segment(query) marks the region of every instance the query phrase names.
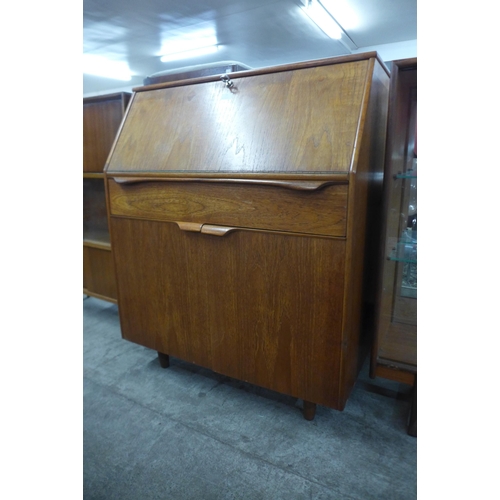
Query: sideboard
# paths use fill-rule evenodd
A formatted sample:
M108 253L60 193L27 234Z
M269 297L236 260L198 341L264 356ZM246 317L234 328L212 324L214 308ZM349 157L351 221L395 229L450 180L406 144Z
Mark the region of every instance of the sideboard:
M121 92L84 98L83 103L83 294L116 303L117 295L108 224L104 177L103 170L130 98L130 93Z

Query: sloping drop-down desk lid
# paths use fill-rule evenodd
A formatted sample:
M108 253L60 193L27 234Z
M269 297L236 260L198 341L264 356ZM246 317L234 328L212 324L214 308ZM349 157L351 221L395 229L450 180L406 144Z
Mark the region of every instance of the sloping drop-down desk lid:
M231 88L216 76L137 88L106 169L109 174L149 173L215 175L269 176L348 173L352 167L358 131L363 117L363 104L366 100L373 58L362 58L347 64L337 64L348 57L323 60L319 62L278 67L267 70L252 70L229 74Z

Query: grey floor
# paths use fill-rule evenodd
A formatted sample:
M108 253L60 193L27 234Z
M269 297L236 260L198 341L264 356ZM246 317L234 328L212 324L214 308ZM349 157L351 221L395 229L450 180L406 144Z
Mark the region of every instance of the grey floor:
M84 499L146 500L151 499L185 500L268 499L404 500L417 498L417 439L406 434L406 419L409 402L409 387L392 382L369 378L365 366L343 412L319 406L314 421L306 421L301 414L301 401L242 383L172 358L170 369L161 369L155 352L121 339L117 306L94 298L85 298L84 303L84 408L83 461Z

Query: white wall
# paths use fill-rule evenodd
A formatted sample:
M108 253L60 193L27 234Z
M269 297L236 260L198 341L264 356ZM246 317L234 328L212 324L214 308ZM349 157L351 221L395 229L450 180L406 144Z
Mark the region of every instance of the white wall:
M359 53L373 51L377 51L383 61L386 62L397 60L417 57L417 40L410 40L406 41L380 45L368 47L364 47L352 52L355 53Z

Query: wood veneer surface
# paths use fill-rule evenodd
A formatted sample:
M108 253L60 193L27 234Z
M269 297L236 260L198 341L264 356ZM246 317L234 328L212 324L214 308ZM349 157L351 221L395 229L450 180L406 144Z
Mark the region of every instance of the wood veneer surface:
M83 283L84 293L108 300L116 301L117 296L117 292L112 255L110 250L83 245Z
M346 230L347 198L347 185L332 185L313 191L298 191L280 187L221 183L185 182L151 182L128 185L121 185L110 179L108 185L110 200L111 214L153 220L195 222L206 224L221 224L248 228L277 230L337 236L345 236Z
M111 217L114 253L118 275L122 335L125 339L212 369L217 372L297 397L334 407L338 404L338 378L342 325L344 255L345 242L341 240L292 236L267 232L238 230L222 237L180 231L176 224Z
M232 92L221 81L185 82L137 91L105 170L113 250L117 274L123 338L237 378L318 404L342 410L358 373L362 352L362 319L370 286L366 271L376 239L387 116L388 75L373 55L336 63L238 75ZM302 193L305 185L318 178L334 184ZM240 182L260 180L277 185L245 185ZM285 184L298 188L287 190Z
M136 93L109 165L107 172L177 172L300 173L319 173L346 172L350 170L369 62L364 60L344 65L325 66L234 79L235 89L227 89L222 82L211 82Z
M84 100L83 109L83 168L84 172L102 172L112 146L123 116L123 100L113 99L108 101L89 102Z

